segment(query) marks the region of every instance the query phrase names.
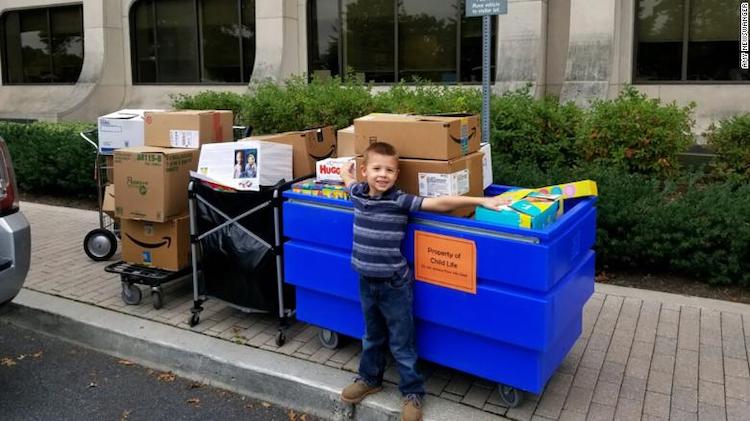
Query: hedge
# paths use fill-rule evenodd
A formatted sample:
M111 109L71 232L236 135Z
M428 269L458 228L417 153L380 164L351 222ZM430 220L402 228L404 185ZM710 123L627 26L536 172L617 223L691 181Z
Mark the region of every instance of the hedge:
M7 143L13 162L19 190L32 193L51 193L63 195L92 196L96 195L94 175L94 166L96 154L95 148L86 142L79 136L80 132L89 130L95 127L91 124L75 122L51 123L44 122L20 123L0 122L0 135Z

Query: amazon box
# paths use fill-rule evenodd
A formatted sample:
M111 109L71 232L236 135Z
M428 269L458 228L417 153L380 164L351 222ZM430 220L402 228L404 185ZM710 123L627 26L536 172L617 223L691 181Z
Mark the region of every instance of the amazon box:
M145 129L144 133L145 145L160 147L199 148L202 144L233 141L233 112L228 110L181 110L183 111L149 112L144 113Z
M108 184L105 189L103 198L102 199L102 211L108 215L114 218L115 212L115 189L114 184Z
M164 222L186 212L188 204L188 194L189 172L197 168L199 153L198 149L180 149L143 146L135 148L126 148L115 151L114 160L115 174L115 216L126 219L136 219L157 222Z
M189 218L186 214L162 223L127 219L123 219L121 223L121 231L122 259L129 263L174 271L179 271L189 265Z
M352 125L337 131L337 157L346 157L355 155L355 141L356 139L354 126Z
M445 161L413 159L403 158L399 159L399 173L396 186L405 192L424 197L454 196L461 195L483 197L483 165L482 161L483 155L480 151L469 155ZM468 216L472 214L474 209L467 207L450 213L456 216ZM359 168L363 164L363 157L357 157L357 164ZM365 181L361 171L357 173L359 181Z
M294 178L298 178L310 175L314 175L316 171L316 161L336 156L336 135L334 126L326 126L320 128L291 132L268 135L256 136L251 137L252 140L260 140L281 143L293 146L293 174Z
M375 113L354 120L355 134L355 154L362 154L371 143L378 142L387 142L395 147L400 157L416 159L449 160L474 153L480 149L480 135L479 116L468 114L451 114L430 116L414 115L386 114Z

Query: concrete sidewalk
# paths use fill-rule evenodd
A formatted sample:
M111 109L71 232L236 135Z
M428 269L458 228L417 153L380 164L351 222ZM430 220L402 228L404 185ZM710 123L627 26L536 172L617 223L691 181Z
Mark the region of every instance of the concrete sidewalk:
M147 295L139 306L127 306L121 301L119 277L104 272L105 263L91 262L82 251L83 236L98 224L96 212L26 203L21 206L32 225L32 266L23 292L3 318L154 366L168 367L176 372L330 418L347 418L352 409L339 405L336 392L356 374L360 345L352 340L336 351L322 348L316 337L318 328L297 322L289 329L287 343L279 348L275 344L276 323L274 317L240 312L217 301L206 301L200 324L191 329L187 324L192 304L192 288L188 281L166 288L164 309L154 310ZM609 286L597 286L597 291L585 307L583 334L540 396L527 396L520 408L503 408L493 383L433 364L424 364L428 393L426 412L427 419L501 419L505 417L515 420L592 419L750 420L750 306L733 303ZM372 396L356 409L356 419L387 419L398 414L397 371L391 366L386 373L386 380L391 383L385 394Z

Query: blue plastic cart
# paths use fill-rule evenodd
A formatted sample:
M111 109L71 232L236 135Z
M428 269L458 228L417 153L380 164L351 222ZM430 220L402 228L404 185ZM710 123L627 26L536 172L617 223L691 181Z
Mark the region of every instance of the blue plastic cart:
M413 266L415 230L472 240L476 245L476 267L477 289L474 294L419 281L415 284L416 347L421 358L499 383L500 398L510 406L517 406L522 399L523 391L539 393L581 334L583 306L594 291L594 246L596 222L595 198L565 200L565 212L555 223L541 231L499 226L470 219L417 211L411 215L403 250L408 261ZM310 196L286 191L285 195L283 229L289 240L285 244L285 281L296 286L296 318L324 329L318 337L325 346L336 347L339 333L361 339L364 327L359 300L357 275L350 266L352 239L353 209L349 201ZM492 185L485 191L485 195L496 195L508 190L507 186Z

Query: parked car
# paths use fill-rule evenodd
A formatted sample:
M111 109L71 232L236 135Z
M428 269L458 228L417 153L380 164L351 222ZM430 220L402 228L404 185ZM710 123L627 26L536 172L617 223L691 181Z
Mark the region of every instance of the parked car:
M14 170L8 148L4 140L0 137L0 305L8 303L16 296L22 287L27 275L30 266L31 240L30 224L19 208L17 187Z

